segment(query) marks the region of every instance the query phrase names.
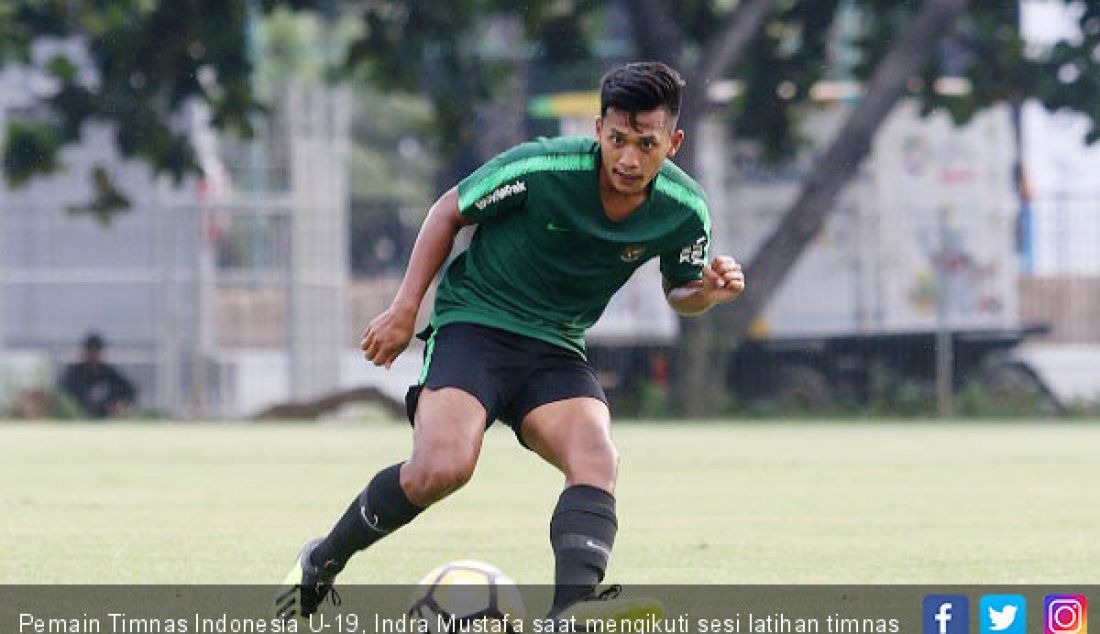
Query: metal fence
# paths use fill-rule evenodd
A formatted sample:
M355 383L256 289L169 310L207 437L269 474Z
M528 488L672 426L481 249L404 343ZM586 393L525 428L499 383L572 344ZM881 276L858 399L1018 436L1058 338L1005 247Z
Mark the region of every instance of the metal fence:
M347 283L347 174L349 98L344 90L290 85L281 92L257 139L246 143L213 136L201 108L192 108L187 116L207 178L177 187L152 176L143 164L123 161L115 154L109 129L88 125L81 144L64 152L66 171L16 191L0 190L0 369L0 405L26 389L49 388L65 364L77 358L79 342L87 331L101 332L108 341L107 360L120 366L139 388L139 410L181 418L241 417L274 402L315 397L339 386L340 350L345 344L344 294ZM90 199L88 172L92 165L105 165L134 204L105 225L93 216L72 211Z

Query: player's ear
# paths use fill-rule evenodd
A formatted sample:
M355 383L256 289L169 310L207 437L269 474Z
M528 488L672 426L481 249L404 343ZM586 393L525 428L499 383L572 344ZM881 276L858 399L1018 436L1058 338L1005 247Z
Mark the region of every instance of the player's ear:
M670 158L676 155L680 148L684 138L684 132L682 129L678 129L673 132L671 139L671 145L666 157Z
M597 115L595 118L595 127L596 137L600 139L602 132L602 124L603 126L602 116Z

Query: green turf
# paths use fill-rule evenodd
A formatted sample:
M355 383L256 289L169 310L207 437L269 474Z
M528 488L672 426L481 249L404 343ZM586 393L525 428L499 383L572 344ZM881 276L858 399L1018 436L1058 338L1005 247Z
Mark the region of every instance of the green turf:
M1097 583L1100 576L1100 425L889 423L693 424L618 424L615 435L622 454L619 498L620 531L609 580L631 583L949 583ZM181 424L171 425L0 425L0 583L278 583L303 540L325 531L377 469L405 457L411 441L407 427L390 423L314 425ZM413 582L437 564L456 558L481 558L502 567L521 583L545 583L553 575L546 525L562 481L556 472L516 445L509 431L494 428L487 439L478 473L466 488L423 515L416 523L352 561L342 579L358 582Z

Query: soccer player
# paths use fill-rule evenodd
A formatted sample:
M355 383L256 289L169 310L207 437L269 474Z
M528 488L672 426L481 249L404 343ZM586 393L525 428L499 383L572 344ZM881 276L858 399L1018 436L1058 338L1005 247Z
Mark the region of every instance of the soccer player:
M595 123L596 138L576 137L541 139L515 147L494 158L438 199L422 225L403 281L391 306L371 321L360 345L368 360L387 369L410 342L422 297L449 255L457 231L476 223L471 245L448 265L439 284L429 328L418 336L427 340L420 382L411 388L406 400L415 443L409 459L380 470L326 536L303 546L276 609L289 617L313 613L350 557L412 521L419 513L464 485L473 474L486 428L498 419L513 429L520 443L563 472L566 482L550 521L550 537L556 563L552 617L575 613L597 598L617 600L595 589L604 576L617 531L614 491L618 464L605 394L585 356L585 332L600 316L612 296L647 259L659 258L667 302L681 315L695 315L738 296L746 283L740 266L729 256L708 257L710 218L702 188L671 162L685 135L677 127L683 81L677 72L661 63L633 63L613 69L602 80L600 114Z

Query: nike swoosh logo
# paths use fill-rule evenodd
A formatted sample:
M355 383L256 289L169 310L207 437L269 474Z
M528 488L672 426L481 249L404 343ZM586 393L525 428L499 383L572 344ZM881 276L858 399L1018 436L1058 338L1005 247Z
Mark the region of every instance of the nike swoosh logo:
M360 504L360 515L369 528L381 534L386 534L390 532L383 529L378 526L378 516L375 514L372 519L368 517L366 507Z
M546 229L551 232L560 233L567 233L571 232L571 228L560 226L553 222L550 222L546 224Z
M606 555L610 555L610 551L607 547L592 540L588 539L586 542L586 546L590 548L598 551Z

